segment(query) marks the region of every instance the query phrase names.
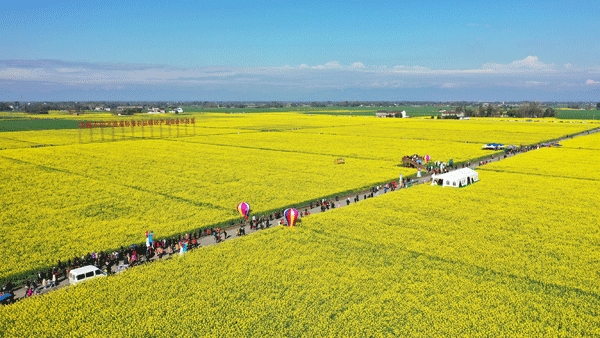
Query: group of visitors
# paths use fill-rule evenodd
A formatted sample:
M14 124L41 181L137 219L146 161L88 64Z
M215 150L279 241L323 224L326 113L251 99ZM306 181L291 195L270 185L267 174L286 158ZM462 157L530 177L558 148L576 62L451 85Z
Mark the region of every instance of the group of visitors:
M14 286L11 281L7 281L0 292L0 305L6 305L12 303L14 300L14 294L13 292Z
M320 209L322 213L323 212L327 210L334 209L336 206L335 202L323 199L324 200L318 201L314 204L319 205L320 205Z
M217 228L199 229L193 232L159 239L155 237L154 231L145 231L145 244L133 244L128 247L121 246L118 250L110 251L89 252L80 256L76 255L64 262L60 260L50 269L37 271L37 274L24 280L25 297L34 296L57 287L63 281L67 279L70 271L74 269L89 265L93 265L111 274L115 273L124 268L138 265L178 253L181 255L188 251L200 247L200 241L203 237L214 236L216 244L231 237L224 228ZM246 226L250 226L250 230L261 230L271 228L279 218L279 226L284 224L283 216L284 210L280 210L267 215L263 215L259 217L255 215L248 221L239 222L239 229L235 232L238 237L246 234ZM311 208L319 208L323 211L341 207L339 196L329 199L323 199L312 202L304 209L299 211L299 217L309 216ZM383 186L372 187L369 192L363 195L363 199L374 197L382 188L385 192L397 189L397 183L393 181ZM0 301L6 293L12 296L3 298L13 301L14 283L9 279L0 293ZM353 202L358 202L361 196L357 194ZM346 204L350 205L350 196L346 200ZM231 227L235 227L235 223L231 221Z
M112 252L93 252L71 258L64 262L59 260L55 266L46 270L40 270L34 275L24 280L25 296L29 297L57 287L61 280L67 279L70 271L77 268L88 265L94 265L101 269L105 269L108 274L114 273L114 266L133 266L178 253L182 255L189 250L200 247L200 239L206 236L214 236L216 244L230 237L225 230L220 228L199 229L189 234L182 234L158 240L155 239L154 231L146 231L146 245L132 245L127 248L122 247ZM236 236L242 236L246 234L246 226L253 230L269 229L275 220L280 219L279 225L283 225L283 210L258 217L254 216L246 223L240 221ZM341 207L338 195L333 199L323 199L311 202L308 207L298 213L300 218L310 215L310 209L319 208L323 211ZM6 304L14 301L14 294L15 286L12 280L7 280L0 293L0 304ZM362 194L363 200L372 197L378 194L382 189L384 193L398 189L397 181L392 181L384 185L371 188L369 192ZM510 155L527 152L538 148L544 144L509 148L505 149L504 158ZM454 166L451 162L446 165L439 162L432 162L426 169L437 174L446 172ZM403 160L414 161L419 164L423 164L423 157L416 155L404 156ZM401 187L409 183L409 178L403 178L399 183ZM361 193L354 196L354 202L360 201ZM472 166L470 161L462 164L463 168ZM478 165L487 164L491 160L481 160ZM351 198L347 196L346 205L351 204ZM230 226L234 229L235 225L232 220Z

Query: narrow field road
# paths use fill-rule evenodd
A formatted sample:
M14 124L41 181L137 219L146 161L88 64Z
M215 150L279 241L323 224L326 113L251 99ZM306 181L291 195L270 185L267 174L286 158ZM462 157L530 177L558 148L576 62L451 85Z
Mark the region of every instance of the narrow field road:
M193 250L231 240L238 237L236 233L239 228L244 229L246 236L258 231L263 231L259 229L252 229L248 224L242 225L238 223L223 229L227 234L228 237L217 243L214 236L203 236L197 240L198 248ZM370 195L372 191L370 189L344 196L339 196L338 201L329 201L335 203L335 208L342 207L362 201ZM464 167L475 169L478 167L480 162L490 163L495 162L524 153L529 151L508 154L503 153L493 155ZM49 292L69 285L69 280L62 276L57 282L56 287L37 288L38 294L45 294ZM431 174L426 174L419 178L414 178L407 184L410 186L431 182ZM307 210L311 215L323 212L320 206L306 206L298 208L299 213L304 214ZM14 299L17 301L25 297L27 290L24 286L18 286L13 289ZM553 142L556 143L575 137L588 135L600 131L600 128L574 135L570 135ZM271 227L280 225L282 221L285 222L282 217L270 221ZM380 187L379 191L373 194L373 198L385 194L383 187ZM142 257L141 264L146 264L158 260L157 255L148 262ZM168 259L180 253L175 253L171 255L166 254L160 259ZM462 168L462 165L454 168L451 171ZM396 191L407 188L405 187L399 187ZM356 197L358 197L358 202L354 202ZM117 268L114 265L112 273ZM535 147L528 151L536 150ZM324 211L334 210L331 208ZM388 189L387 193L392 192ZM119 264L123 264L122 260ZM347 200L351 201L348 204Z

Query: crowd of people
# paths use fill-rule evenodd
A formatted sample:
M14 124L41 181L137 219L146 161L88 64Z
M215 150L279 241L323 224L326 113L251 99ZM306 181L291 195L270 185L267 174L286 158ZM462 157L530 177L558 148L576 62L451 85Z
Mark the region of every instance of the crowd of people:
M108 251L89 252L80 256L76 255L64 261L59 260L55 265L48 269L42 270L24 280L25 297L35 296L58 287L61 282L68 279L69 271L88 265L93 265L105 271L109 274L114 274L126 268L142 264L173 255L178 253L182 255L189 250L192 250L201 246L200 241L203 237L213 236L216 244L231 237L224 228L217 228L199 229L193 232L159 239L155 238L154 231L145 231L145 244L133 244L128 247L121 246L118 250ZM245 236L248 225L251 230L260 230L267 229L275 225L284 225L283 215L285 211L281 210L267 215L258 216L254 215L251 219L239 221L236 225L232 219L229 229L239 227L236 232L236 236ZM322 212L332 209L341 207L342 202L336 195L334 198L318 200L310 203L299 211L299 218L305 217L311 214L310 209L319 208ZM371 188L366 194L357 194L354 198L354 202L373 197L383 190L383 192L393 191L398 188L397 182L393 181L384 185ZM14 302L14 294L15 286L10 279L5 284L0 293L0 300L4 303ZM351 203L350 196L345 199L346 206ZM3 294L9 296L2 298Z
M63 262L59 260L53 267L46 270L39 270L35 275L24 279L25 297L31 297L56 288L63 281L67 279L71 270L92 264L110 274L118 273L122 269L142 264L178 253L182 255L189 250L192 250L201 246L200 239L204 237L213 236L216 244L231 237L224 228L217 228L199 229L193 232L156 240L154 231L145 231L145 244L133 244L128 247L121 246L118 250L110 251L89 252L81 256L77 255ZM248 221L243 220L236 225L232 219L229 229L239 227L236 232L236 236L245 236L247 226L254 231L270 228L274 225L284 225L283 215L284 211L280 210L267 215L258 216L254 215ZM342 206L338 196L331 199L323 199L312 202L307 206L299 211L299 218L311 215L310 209L319 208L322 212ZM375 186L362 195L363 200L377 195L382 189L385 194L398 188L397 182L393 181L381 186ZM14 293L15 285L9 280L4 286L0 294L0 298L5 294L11 296L4 298L3 303L14 301ZM361 193L354 196L354 202L361 201ZM351 203L350 197L346 197L346 206Z
M181 255L200 246L200 239L204 237L213 236L216 244L232 236L222 227L217 228L199 229L193 232L156 240L154 231L145 231L145 244L133 244L128 247L121 246L118 250L110 251L89 252L80 256L76 255L64 261L60 260L49 269L37 271L35 275L24 279L25 297L31 297L56 288L63 281L67 279L71 270L89 265L93 265L105 271L109 274L113 274L125 268L143 264L179 253ZM247 227L256 231L270 228L274 225L284 225L283 215L284 211L280 210L266 215L258 216L254 215L251 219L242 221L237 224L232 220L229 228L239 227L236 232L236 236L245 236ZM299 218L305 217L311 214L310 210L319 206L322 212L342 206L338 196L334 198L317 200L299 211ZM396 182L391 182L382 186L377 186L370 189L369 193L363 195L363 200L372 197L382 189L386 192L395 190L397 186ZM4 298L13 302L15 285L10 279L5 284L0 295L7 294L12 296ZM358 202L361 196L357 195L353 201ZM346 204L350 205L350 196L346 200Z
M138 265L176 253L182 254L191 249L199 247L201 237L210 235L221 236L221 233L228 234L220 229L198 230L192 233L170 237L159 240L153 240L154 232L146 233L146 245L140 244L133 244L127 248L122 246L117 250L110 252L101 251L88 253L80 256L75 256L65 261L58 260L56 265L46 270L39 270L34 276L24 279L25 297L34 296L57 287L60 282L67 279L70 271L87 265L93 265L107 272L107 274L112 274L118 271L117 266L129 267ZM10 293L9 302L13 302L15 287L11 279L5 283L0 296Z
M178 253L182 255L186 252L201 246L200 239L212 235L217 243L231 237L224 228L220 228L199 229L193 232L155 240L153 231L146 232L146 245L140 244L135 244L110 252L101 251L88 253L80 256L76 255L65 262L59 260L54 267L44 270L40 270L34 275L24 280L25 297L35 296L43 292L58 287L60 281L67 279L70 270L89 265L93 265L104 270L109 274L118 272L117 266L123 266L128 267L138 265ZM243 220L237 224L238 228L236 232L236 236L245 236L248 224L251 230L259 230L268 229L279 221L279 225L284 225L283 210L259 217L255 215L248 221ZM298 213L300 218L311 214L310 209L319 208L323 212L331 209L342 207L338 197L331 199L323 199L312 202ZM377 186L362 194L363 200L377 195L382 189L384 193L404 187L410 181L406 178L398 182L392 181L382 186ZM12 280L7 280L0 292L0 304L6 304L14 302L14 292L16 287ZM542 145L530 145L505 150L504 157L537 149ZM454 167L450 162L448 166L443 166L442 163L435 163L427 168L428 173L443 173ZM406 160L418 161L420 165L423 158L417 155L405 156ZM483 165L495 159L492 155L491 159L479 161L479 165ZM357 202L361 200L361 194L357 194L352 201ZM471 162L461 164L463 168L471 166ZM348 196L345 201L346 205L351 204L351 200ZM230 224L230 228L236 228L233 219Z

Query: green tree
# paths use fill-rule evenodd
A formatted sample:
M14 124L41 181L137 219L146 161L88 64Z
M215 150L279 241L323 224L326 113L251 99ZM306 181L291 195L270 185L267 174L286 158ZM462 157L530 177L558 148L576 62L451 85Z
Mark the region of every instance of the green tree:
M10 105L9 103L1 102L0 103L0 111L11 111L12 109L11 110Z
M548 108L544 111L543 116L544 117L557 117L557 115L556 111L552 108Z
M519 111L518 111L514 109L510 109L507 111L507 115L510 117L520 117L520 115Z
M470 107L468 107L464 109L465 116L469 117L473 117L476 116L475 111Z
M132 115L136 113L140 113L142 112L142 108L128 108L123 111L124 116L125 115Z
M519 109L520 117L537 117L542 116L542 111L537 102L524 102Z

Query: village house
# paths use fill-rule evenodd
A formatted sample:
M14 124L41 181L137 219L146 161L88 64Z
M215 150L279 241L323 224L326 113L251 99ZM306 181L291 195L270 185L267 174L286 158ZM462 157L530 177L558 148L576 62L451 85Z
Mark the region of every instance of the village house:
M381 110L376 112L375 116L378 117L398 118L407 118L406 111L399 112L397 111L385 111Z

